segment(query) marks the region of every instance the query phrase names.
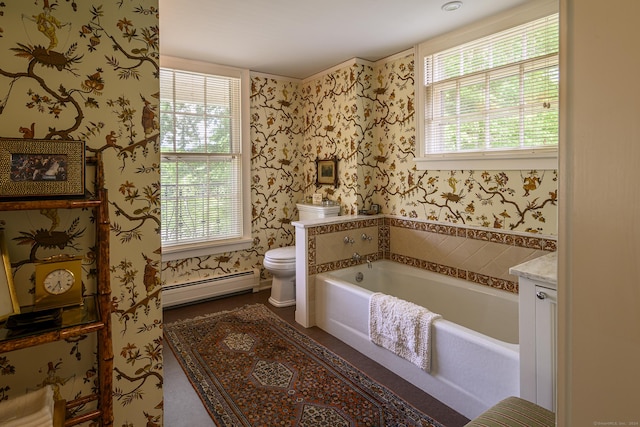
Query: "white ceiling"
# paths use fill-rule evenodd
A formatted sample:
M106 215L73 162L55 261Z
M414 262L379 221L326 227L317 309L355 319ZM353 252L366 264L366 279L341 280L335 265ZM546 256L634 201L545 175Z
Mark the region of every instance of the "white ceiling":
M464 4L458 11L444 12L440 8L447 0L159 0L160 22L160 53L166 55L248 69L266 74L304 79L353 58L375 61L408 49L420 42L515 6L537 0L463 0Z

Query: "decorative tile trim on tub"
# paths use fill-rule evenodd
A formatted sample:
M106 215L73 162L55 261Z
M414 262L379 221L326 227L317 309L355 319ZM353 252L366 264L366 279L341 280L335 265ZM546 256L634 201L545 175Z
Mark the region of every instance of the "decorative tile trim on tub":
M557 244L556 239L548 236L544 237L540 237L502 232L498 231L474 228L451 225L421 221L387 217L384 224L388 227L397 227L461 237L492 242L553 252L557 250Z
M507 270L509 266L520 263L523 256L537 256L547 252L555 251L557 247L556 239L552 236L535 236L437 223L421 220L387 217L378 217L321 225L309 228L308 251L308 274L313 275L365 263L367 258L372 261L386 259L434 272L463 279L481 285L491 287L518 294L517 280L510 280ZM424 243L423 237L438 235L444 236L436 239L471 243L467 246L484 245L487 249L500 249L492 268L502 272L501 277L483 273L482 268L464 268L473 265L460 259L448 258L435 263L428 253L416 249L404 254L392 252L392 234L399 234L391 232L394 227L423 233L415 233L416 242L415 249ZM357 243L352 248L362 255L359 262L350 257L337 259L317 264L317 236L338 232L336 239L342 238L342 233L377 226L378 231L377 240L377 250L370 251ZM414 241L404 241L403 244L413 247ZM509 265L504 264L511 262L513 256L517 261ZM479 242L471 245L472 241Z
M517 282L484 275L449 266L444 265L405 256L391 254L390 260L411 266L465 280L478 284L502 290L513 293L519 293L519 288Z
M384 254L380 248L386 245L380 241L380 230L384 225L384 217L358 219L350 221L319 225L308 229L308 275L314 275L323 272L336 270L365 262L367 255L371 261L384 258ZM362 252L362 261L358 262L350 258L339 259L324 263L317 264L318 255L317 236L333 233L340 234L335 238L341 240L345 232L351 232L365 229L375 227L378 231L378 236L376 236L377 246L373 251L366 252L357 250L361 242L354 238L353 251L357 251Z

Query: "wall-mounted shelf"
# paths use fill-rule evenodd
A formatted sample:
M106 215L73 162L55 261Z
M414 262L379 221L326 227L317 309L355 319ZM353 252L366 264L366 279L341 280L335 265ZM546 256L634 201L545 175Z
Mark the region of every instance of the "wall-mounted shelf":
M36 328L24 327L26 328L8 329L6 326L0 325L0 353L17 350L43 344L57 341L94 332L105 327L105 323L101 320L96 296L84 297L84 304L81 306L63 308L62 317L62 324L58 326ZM23 307L20 313L29 313L30 307Z
M80 397L74 400L66 402L67 413L77 407L97 400L97 408L65 419L64 425L68 427L94 420L99 421L101 426L113 426L113 402L112 391L113 359L111 313L111 295L109 261L109 241L110 225L108 211L108 194L104 187L104 178L102 161L99 155L92 158L87 158L87 163L95 166L96 175L95 188L95 196L83 198L56 199L48 200L39 199L25 200L0 200L0 211L55 209L93 209L95 213L96 240L97 254L96 264L97 276L97 294L85 297L83 306L63 308L61 326L40 331L34 330L10 331L0 326L0 353L14 351L91 333L97 333L98 347L97 351L98 375L98 393Z
M0 211L32 210L36 210L44 208L53 209L68 209L91 208L95 208L100 206L102 202L101 200L90 198L84 199L76 199L44 200L30 200L26 201L22 200L16 201L0 201Z

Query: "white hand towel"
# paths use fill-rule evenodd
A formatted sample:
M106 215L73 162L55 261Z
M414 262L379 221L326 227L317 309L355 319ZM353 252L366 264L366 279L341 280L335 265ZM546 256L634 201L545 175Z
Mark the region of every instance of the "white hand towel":
M371 341L380 346L415 364L425 371L430 373L431 365L431 326L433 321L442 316L432 312L425 308L398 298L380 293L374 293L370 299L369 336Z

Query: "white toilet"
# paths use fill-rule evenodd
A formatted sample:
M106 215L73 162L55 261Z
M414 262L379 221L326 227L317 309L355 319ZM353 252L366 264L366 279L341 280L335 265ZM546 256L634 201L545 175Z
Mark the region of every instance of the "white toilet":
M263 264L266 270L270 272L272 277L271 297L268 299L269 303L277 307L283 307L295 305L296 246L290 246L272 249L266 252ZM327 205L318 205L299 203L297 205L300 220L315 219L338 216L340 211L340 206L335 204Z

